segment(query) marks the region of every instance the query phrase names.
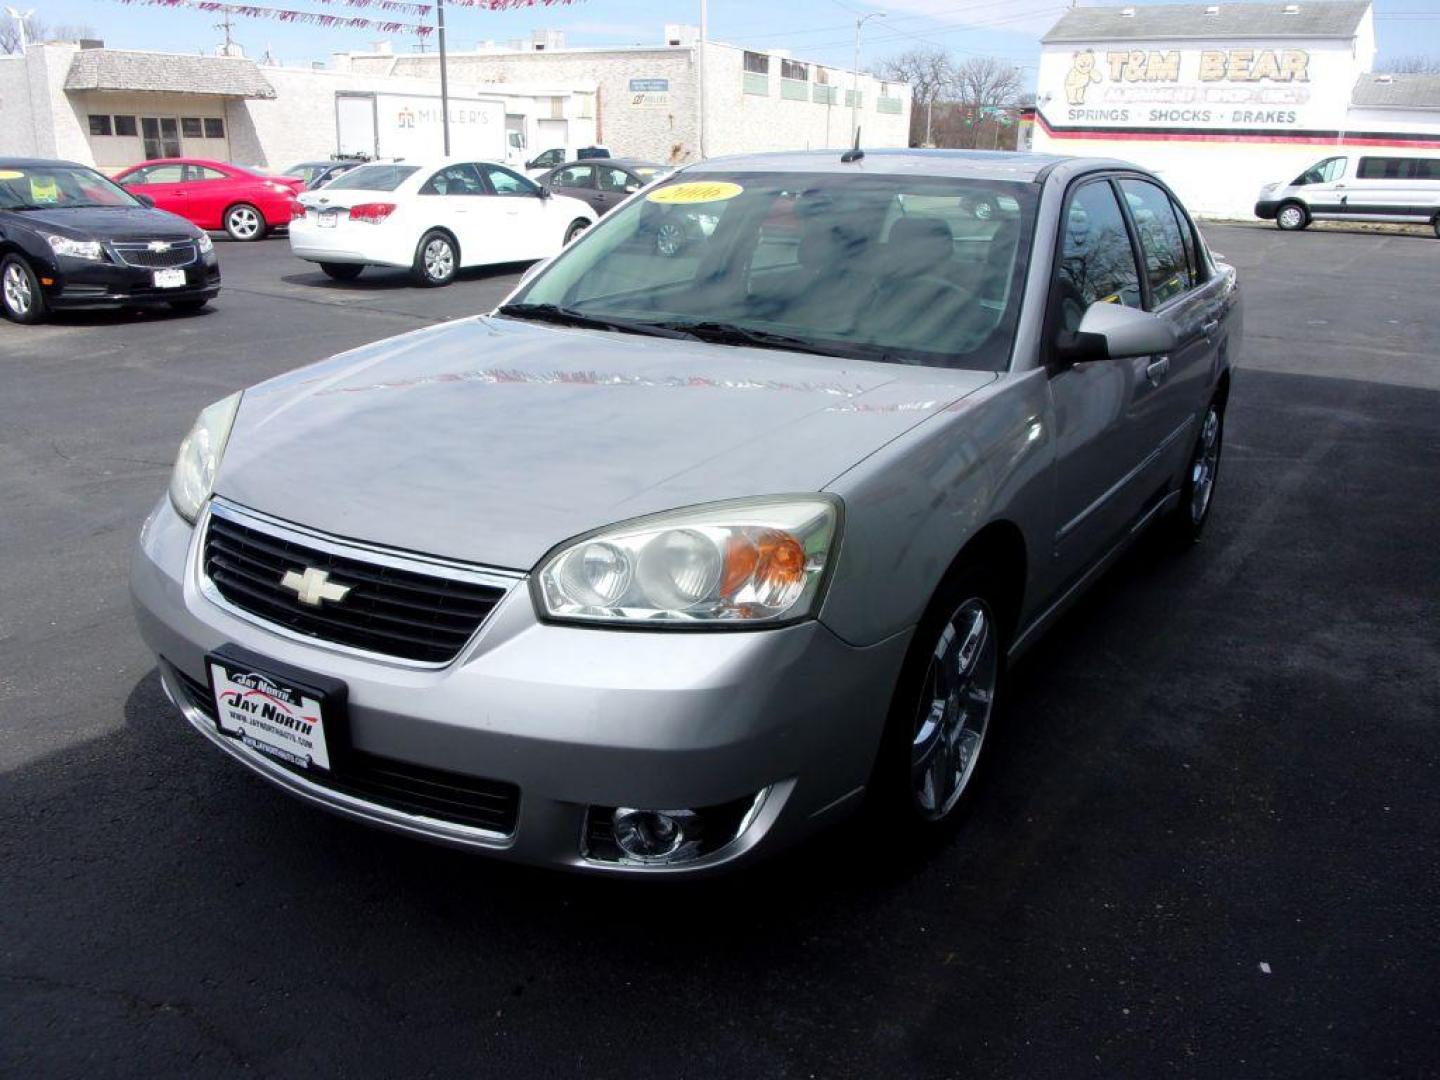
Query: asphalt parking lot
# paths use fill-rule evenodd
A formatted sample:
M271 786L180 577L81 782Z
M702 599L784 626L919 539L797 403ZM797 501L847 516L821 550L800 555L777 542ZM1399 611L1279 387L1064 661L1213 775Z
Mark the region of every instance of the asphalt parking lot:
M517 279L518 268L467 274L449 290L413 290L398 273L336 284L289 256L285 241L219 246L226 288L212 310L197 316L77 314L39 328L0 326L0 1074L15 1076L212 1075L751 1077L1440 1076L1440 529L1440 241L1419 237L1214 225L1206 235L1243 273L1248 335L1232 399L1218 502L1203 545L1179 559L1142 544L1026 658L972 818L952 842L925 858L893 859L876 835L843 829L773 865L723 880L658 888L522 870L372 832L299 805L214 753L172 713L130 619L125 570L137 525L164 487L176 445L202 406L236 388L358 344L491 307Z

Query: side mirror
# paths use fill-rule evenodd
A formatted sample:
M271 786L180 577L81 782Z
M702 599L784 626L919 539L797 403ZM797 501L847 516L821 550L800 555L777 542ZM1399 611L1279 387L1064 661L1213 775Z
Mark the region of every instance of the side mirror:
M536 191L537 197L543 200L552 198L553 193L549 187L545 185L538 185Z
M531 169L538 168L539 164L537 159L533 159L526 161L523 167L528 170Z
M624 190L626 194L632 194L640 190L641 184L634 182L626 183Z
M1177 336L1169 323L1152 313L1100 300L1087 309L1076 332L1062 333L1058 346L1059 357L1070 363L1108 359L1124 359L1168 352L1176 348Z
M154 208L156 204L153 198L144 193L135 193L133 196L141 205L147 208Z

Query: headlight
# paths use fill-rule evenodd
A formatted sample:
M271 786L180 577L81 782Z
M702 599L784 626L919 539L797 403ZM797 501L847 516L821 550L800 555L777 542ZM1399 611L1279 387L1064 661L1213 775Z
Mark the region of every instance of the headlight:
M202 254L212 251L214 246L213 241L209 234L202 231L196 243L198 251Z
M241 399L241 393L237 392L205 408L180 446L169 487L170 498L178 513L192 523L212 492L214 479Z
M102 251L101 244L96 240L80 241L53 234L43 234L55 255L93 261L99 261L102 257Z
M555 619L602 623L642 623L651 627L693 627L699 624L753 625L788 621L814 614L835 546L839 521L839 501L818 496L733 502L657 516L617 526L567 544L546 560L535 579L535 596L543 614Z

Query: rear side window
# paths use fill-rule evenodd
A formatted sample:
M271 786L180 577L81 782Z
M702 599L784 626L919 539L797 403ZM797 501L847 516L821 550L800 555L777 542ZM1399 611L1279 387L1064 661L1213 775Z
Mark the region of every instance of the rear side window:
M1109 302L1139 308L1142 301L1139 277L1128 232L1112 187L1106 180L1086 184L1075 192L1067 209L1055 290L1059 313L1059 329L1071 331L1077 330L1086 309L1095 302Z
M376 164L356 168L342 175L327 186L332 190L367 190L388 192L396 190L401 183L418 171L418 166L409 166L386 164Z
M1357 177L1363 179L1401 180L1420 179L1440 179L1440 159L1426 159L1387 157L1367 157L1360 160Z
M1119 181L1136 228L1154 304L1160 305L1191 288L1194 283L1180 227L1170 199L1163 189L1152 183L1131 178Z

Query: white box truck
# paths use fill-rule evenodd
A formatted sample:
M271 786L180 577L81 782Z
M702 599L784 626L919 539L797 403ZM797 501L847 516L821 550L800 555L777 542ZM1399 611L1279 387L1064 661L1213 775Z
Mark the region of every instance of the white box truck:
M436 157L444 152L441 99L438 95L341 92L336 95L337 153L343 156L385 157ZM451 96L448 101L451 155L517 163L523 162L524 136L508 124L504 99Z

